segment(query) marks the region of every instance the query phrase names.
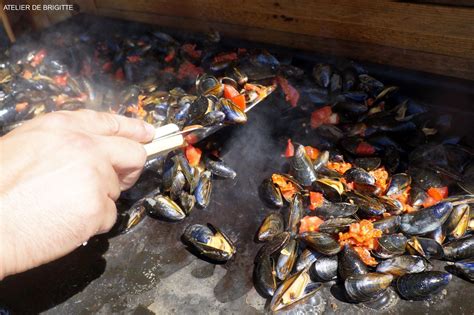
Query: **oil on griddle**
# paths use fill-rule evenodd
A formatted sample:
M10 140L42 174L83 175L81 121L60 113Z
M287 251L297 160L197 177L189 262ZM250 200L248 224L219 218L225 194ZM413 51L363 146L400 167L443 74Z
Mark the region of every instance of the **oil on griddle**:
M86 311L121 311L145 308L158 299L160 283L192 262L194 255L225 269L226 273L213 291L223 309L201 308L196 312L219 311L258 313L265 310L242 301L254 284L260 295L272 299L264 309L278 311L362 311L414 312L404 300L430 299L415 307L440 308L450 281L458 288L470 289L466 282L443 271L440 260L453 261L444 269L472 281L472 210L473 150L459 137L444 137L446 116L439 117L427 107L405 97L395 85L386 86L354 62L311 63L285 52L221 43L218 33L169 35L144 25L107 20L109 32L103 32L104 20L88 17L76 17L76 21L69 21L16 43L2 58L0 123L4 134L26 120L50 111L86 108L113 112L146 120L157 125L173 122L182 127L193 124L248 124L226 128L203 142L149 161L139 182L118 200L119 222L111 234L94 238L85 246L61 260L11 278L0 284L0 302L17 311L44 311L58 304L56 312L76 310L78 292L85 287ZM191 274L206 279L218 270L205 265ZM248 119L241 109L268 97ZM170 313L191 310L180 299ZM22 305L19 299L32 295L31 305ZM55 279L58 270L70 275ZM265 218L264 223L255 236L259 222ZM101 280L109 289L100 288ZM261 249L255 242L265 242Z

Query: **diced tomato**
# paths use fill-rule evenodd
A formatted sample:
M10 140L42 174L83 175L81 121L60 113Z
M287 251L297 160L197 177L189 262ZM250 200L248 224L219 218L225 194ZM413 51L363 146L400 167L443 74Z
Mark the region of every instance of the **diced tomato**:
M174 74L174 70L175 71L173 67L165 67L162 71L167 73Z
M229 99L243 111L245 111L246 107L246 104L245 95L241 94L231 98Z
M448 196L448 187L446 186L444 187L438 187L440 188L433 187L429 188L427 192L429 196L436 200L436 201L440 201L444 199Z
M242 55L246 53L247 51L247 49L245 48L238 48L237 53L238 55Z
M224 96L225 98L230 99L239 95L239 92L231 85L227 84L223 84L224 88Z
M112 69L113 63L109 61L110 62L107 62L102 65L102 69L104 72L108 72Z
M67 84L68 77L67 73L61 76L62 75L59 75L55 76L53 80L54 80L55 83L60 86L66 86Z
M276 79L277 82L280 86L285 95L285 100L289 102L292 107L296 107L300 96L299 92L291 85L289 84L288 80L280 76L277 76Z
M385 168L383 166L369 172L369 174L373 176L376 180L375 186L377 186L380 190L380 194L384 193L387 189L389 182L389 175Z
M316 216L304 216L300 221L299 233L310 232L317 232L319 229L319 227L324 221L320 218Z
M42 49L36 53L33 58L31 62L31 66L35 67L42 63L43 60L46 56L46 50L44 49Z
M32 72L28 70L24 70L24 71L22 75L23 78L27 80L31 79L33 76Z
M132 56L127 56L127 58L128 62L133 63L139 62L141 59L142 58L138 55L130 55Z
M348 169L352 168L352 164L347 162L334 162L330 161L327 163L327 167L332 170L336 171L341 174L344 174Z
M359 143L358 144L355 151L357 153L355 154L366 156L373 155L375 152L375 147L368 143L364 141L363 141Z
M196 50L196 44L192 44L188 43L182 45L181 48L187 55L194 59L198 59L201 57L202 53L202 51L200 50Z
M327 120L326 124L330 124L334 125L339 123L340 119L338 114L336 113L332 113L334 114L331 114Z
M427 208L432 206L438 203L438 201L434 198L430 196L427 196L423 202L423 204L422 204L424 208Z
M175 58L176 52L174 48L172 48L165 57L165 59L164 57L165 62L169 63Z
M123 81L125 77L124 72L122 68L118 68L116 71L114 76L117 81Z
M310 192L310 202L309 209L312 211L321 206L322 206L323 202L324 202L324 198L322 194L318 192Z
M294 146L291 140L292 139L288 139L287 142L287 146L285 152L285 156L286 158L293 157L294 155Z
M272 177L272 182L276 185L277 185L281 192L284 198L288 201L292 199L294 195L298 190L298 189L291 181L287 181L284 177L278 174L273 174Z
M195 78L204 72L204 70L200 67L196 67L195 65L188 61L184 61L180 66L178 70L178 76L177 74L178 79L182 79L186 78L193 79L197 79Z
M329 120L332 114L332 110L330 106L325 106L323 107L318 109L314 111L311 115L311 123L310 121L311 128L315 129L324 124L329 123Z
M200 149L195 147L191 145L188 145L185 149L185 154L190 166L194 166L192 167L198 166L201 158L202 152Z
M371 266L376 266L378 263L371 255L368 249L361 247L355 246L357 247L353 247L354 249L358 254L360 258L366 265Z
M28 102L20 102L22 103L17 103L15 106L16 113L17 112L21 112L27 108L28 106Z
M228 61L233 61L238 59L238 57L236 53L234 52L230 52L226 53L223 53L219 54L214 57L214 62L217 63Z
M305 149L306 153L311 160L316 160L319 155L319 150L316 148L309 146L305 146Z

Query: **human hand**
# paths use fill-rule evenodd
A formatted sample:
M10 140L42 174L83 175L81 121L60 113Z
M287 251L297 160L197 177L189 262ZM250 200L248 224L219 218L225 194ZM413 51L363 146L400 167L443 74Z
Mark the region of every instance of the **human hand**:
M116 220L116 209L115 202L122 191L132 186L139 177L146 159L146 154L142 144L151 140L155 132L152 126L141 121L121 116L87 110L74 112L63 111L51 113L27 122L0 139L0 279L10 274L21 272L63 256L72 251L92 236L110 230Z

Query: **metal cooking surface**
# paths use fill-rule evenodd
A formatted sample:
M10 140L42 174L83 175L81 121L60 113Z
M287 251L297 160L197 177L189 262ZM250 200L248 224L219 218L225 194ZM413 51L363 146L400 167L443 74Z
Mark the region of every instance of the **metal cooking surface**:
M250 113L248 123L243 126L225 128L216 135L216 139L224 142L223 158L238 174L235 180L215 180L210 205L206 210L195 209L190 216L181 222L171 223L148 218L128 234L115 236L105 235L90 240L87 244L66 257L52 263L6 279L0 283L0 303L19 313L45 312L50 314L113 313L126 313L145 314L152 312L159 314L177 313L182 314L225 314L234 313L255 314L264 313L265 301L253 290L252 277L254 257L260 245L254 241L256 231L261 221L271 210L265 208L258 195L258 184L272 172L282 170L286 161L281 157L284 147L283 139L287 136L303 139L309 137L296 134L281 117L286 114L290 106L276 93ZM236 244L237 254L233 260L221 265L214 265L199 259L187 250L180 240L184 228L191 223L213 223L227 233ZM410 302L401 300L389 313L417 314L423 313L456 314L474 314L474 305L467 297L472 296L473 288L471 283L454 276L446 291L431 302ZM338 297L340 293L338 286L328 282L324 288L303 308L306 312L339 313L370 313L367 309L340 301Z

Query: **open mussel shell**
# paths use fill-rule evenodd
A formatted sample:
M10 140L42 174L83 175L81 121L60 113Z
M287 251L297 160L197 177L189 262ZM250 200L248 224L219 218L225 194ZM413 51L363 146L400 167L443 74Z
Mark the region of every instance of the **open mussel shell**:
M395 216L390 216L373 222L373 225L375 229L379 229L380 230L385 234L390 234L398 232L399 228L400 228L401 218L400 216L394 215Z
M321 254L329 256L337 254L341 249L341 247L334 237L329 234L325 233L317 232L305 232L301 234L300 233L299 238L305 242L305 244Z
M470 204L461 204L454 207L451 213L446 221L443 225L443 229L447 237L448 236L457 239L461 238L466 232L468 228L469 224L470 216Z
M446 238L446 233L442 226L440 227L439 227L435 230L426 235L429 237L427 238L431 238L441 245L443 244Z
M297 257L298 243L295 239L291 239L286 246L282 248L278 257L277 262L275 268L277 277L281 280L285 280L292 270Z
M446 270L457 275L462 277L472 282L474 282L474 258L469 258L455 263L446 267Z
M318 291L322 284L318 283L312 282L308 273L306 269L305 269L289 277L284 281L280 285L275 292L272 299L270 303L270 311L275 312L281 310L310 296L314 294Z
M264 256L258 261L256 261L253 274L253 279L256 290L264 297L267 298L272 297L277 287L277 281L275 275L276 273L273 259L269 256Z
M373 299L379 295L389 287L393 278L392 274L374 273L368 273L366 274L353 275L345 279L344 286L348 295L350 299L356 302L362 302L369 301Z
M259 195L266 205L273 208L281 208L283 205L283 197L279 189L273 182L270 177L270 179L265 179L259 187Z
M405 233L411 235L420 235L425 234L431 232L435 230L445 222L451 212L453 206L451 202L440 202L430 207L421 209L415 212L402 215L401 222L401 230Z
M283 232L284 228L284 224L283 217L278 213L271 213L264 219L258 231L258 240L263 242L270 240L277 235Z
M422 300L440 292L448 285L452 277L449 273L437 271L425 271L423 272L410 274L406 274L398 278L396 282L396 287L401 296L405 299L410 300Z
M202 255L213 260L223 262L229 260L236 252L235 246L229 238L225 234L215 227L210 224L206 226L198 224L187 226L183 234L183 241L191 245Z
M303 216L304 212L304 208L303 199L300 193L296 193L290 203L289 209L288 220L288 224L287 229L294 235L297 233L298 229L298 225Z
M355 219L349 218L335 218L331 219L328 219L323 222L319 227L319 231L325 233L332 234L336 234L340 232L346 232L349 228L350 224L354 223L357 221Z
M342 202L335 203L324 201L322 205L318 207L313 211L315 215L324 219L338 218L342 218L351 216L358 211L358 206L350 203Z
M376 267L376 271L382 273L388 273L393 275L397 277L409 273L418 273L424 271L429 267L425 259L419 256L411 255L402 255L400 256L394 257L380 262Z
M474 257L474 235L470 235L463 238L447 243L443 245L444 258L448 260L455 261L466 259Z
M309 186L317 179L316 172L310 159L306 153L304 146L298 145L293 156L290 161L291 173L300 184L304 186Z
M362 168L354 167L353 167L349 169L343 174L344 179L348 182L353 182L357 184L374 185L375 185L375 178L369 173Z
M186 215L189 215L194 207L194 206L196 202L195 196L184 191L183 190L179 196L179 202Z
M321 168L322 168L328 163L330 155L329 151L321 151L315 161L313 162L313 166L314 170L318 173Z
M411 178L408 174L404 173L398 173L400 174L395 174L391 177L387 192L386 193L387 196L394 195L398 194L402 192L411 184Z
M396 216L402 214L404 211L404 206L398 199L394 199L390 197L384 196L374 196L374 197L377 201L381 203L388 213L389 213Z
M209 205L212 189L211 172L209 171L204 171L201 175L198 183L194 191L194 195L196 200L196 203L203 208L205 208Z
M196 91L201 95L213 95L217 97L221 97L223 93L224 87L220 81L216 78L213 76L205 74L201 75L196 81Z
M390 234L382 235L378 240L378 244L376 248L373 252L374 255L380 258L385 259L401 255L405 253L406 243L407 243L407 239L404 235L400 233L401 234Z
M274 237L269 241L264 244L259 250L255 258L255 262L257 262L267 256L270 256L279 251L288 244L288 243L290 239L290 233L288 232L282 232Z
M444 253L442 246L436 241L434 239L421 237L413 237L408 240L406 248L408 252L412 255L418 255L428 260L433 259L440 259L443 257Z
M327 178L319 178L312 184L312 190L317 192L321 192L328 201L334 202L338 202L342 201L342 195L344 191L344 186L341 181L337 179Z
M207 169L213 174L222 178L234 179L237 175L235 171L221 160L217 158L211 157L207 157L205 160L205 164Z
M368 268L365 264L360 258L358 254L350 245L346 244L338 255L338 273L342 280L346 279L350 276L364 274L368 273Z
M162 218L173 221L178 221L184 219L186 215L179 205L174 202L173 200L166 196L159 194L158 195L146 197L144 201L144 205L146 209L148 214L152 216Z
M327 282L333 280L337 278L338 268L338 256L322 256L315 260L315 261L312 265L309 270L311 278L315 281Z

